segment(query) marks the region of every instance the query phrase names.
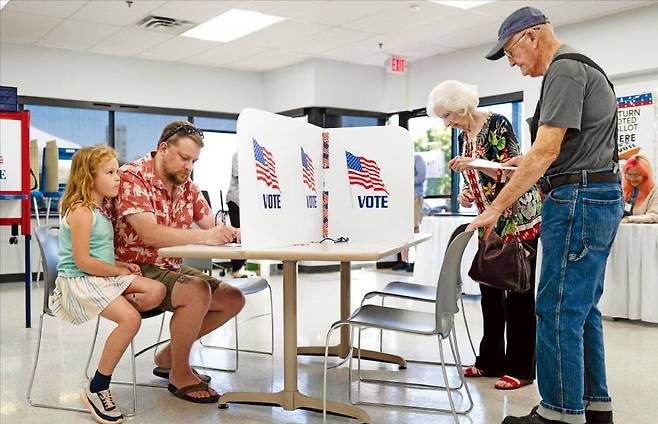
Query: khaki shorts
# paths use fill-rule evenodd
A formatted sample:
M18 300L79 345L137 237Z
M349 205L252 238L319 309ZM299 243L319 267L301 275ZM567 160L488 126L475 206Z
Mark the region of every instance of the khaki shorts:
M171 295L175 284L181 276L186 275L197 277L207 282L213 292L218 288L221 281L194 268L182 265L180 272L176 272L150 264L139 264L143 277L156 280L164 284L167 290L165 297L162 302L157 308L161 310L173 312L174 308L171 302Z
M414 227L419 227L423 216L423 214L422 207L424 198L419 196L414 198Z

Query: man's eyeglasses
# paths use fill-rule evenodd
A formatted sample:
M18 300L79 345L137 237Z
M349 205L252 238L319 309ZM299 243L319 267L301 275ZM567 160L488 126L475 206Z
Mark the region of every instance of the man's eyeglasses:
M162 138L161 142L165 142L174 135L179 132L183 132L186 134L191 135L196 134L203 140L204 136L203 132L197 128L191 125L185 124L186 125L181 125L173 129L169 132Z
M513 50L518 44L526 35L528 31L525 31L522 36L515 41L508 49L504 49L503 52L508 58L512 58L512 52Z

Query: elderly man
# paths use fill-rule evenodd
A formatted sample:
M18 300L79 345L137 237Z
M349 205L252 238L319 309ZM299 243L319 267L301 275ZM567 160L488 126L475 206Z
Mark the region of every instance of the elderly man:
M563 423L612 424L612 407L606 381L601 314L596 306L602 294L606 261L622 215L623 207L616 151L616 99L612 86L599 66L557 39L547 18L537 8L525 7L514 12L502 23L498 35L498 42L486 57L492 61L506 56L511 66L518 66L524 76L543 77L541 95L531 125L532 146L528 153L509 162L519 167L489 208L470 224L469 229L493 226L501 213L538 180L546 196L542 217L543 260L536 301L537 327L537 373L541 404L524 417L505 417L503 424L547 424Z
M143 275L161 282L167 287L167 294L159 308L173 313L170 324L171 343L156 355L154 374L169 379L169 390L180 398L197 403L209 403L218 401L219 395L208 386L209 376L195 374L189 364L189 354L194 341L217 328L239 313L244 305L244 299L240 291L195 269L181 265L182 259L158 257L157 248L190 243L220 245L239 239L239 230L227 225L216 225L210 209L197 186L189 179L194 163L199 157L203 143L203 133L187 121L175 121L166 126L157 144L157 150L136 161L127 164L120 168L121 181L120 191L115 203L116 211L115 243L116 257L123 261L139 264ZM191 228L194 222L200 228Z

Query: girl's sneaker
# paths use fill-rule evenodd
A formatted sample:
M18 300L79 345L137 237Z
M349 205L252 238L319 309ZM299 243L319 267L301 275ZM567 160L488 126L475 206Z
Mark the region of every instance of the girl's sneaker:
M80 396L82 401L98 423L105 424L115 424L123 422L123 415L114 402L111 393L109 389L94 393L90 391L90 381L87 381Z

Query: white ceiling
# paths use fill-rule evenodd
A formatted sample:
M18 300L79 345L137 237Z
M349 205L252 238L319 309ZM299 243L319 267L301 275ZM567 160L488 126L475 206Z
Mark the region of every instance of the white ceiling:
M388 54L402 55L412 61L469 47L494 42L500 22L515 9L528 5L540 8L556 27L623 11L657 1L646 0L600 1L514 1L500 0L465 11L423 0L409 1L340 0L328 1L265 1L192 1L134 0L130 8L124 0L11 0L0 13L0 41L75 50L243 70L265 71L313 58L323 58L354 63L383 66ZM283 21L265 29L229 43L203 41L136 27L136 22L150 14L200 23L235 7L285 17Z

